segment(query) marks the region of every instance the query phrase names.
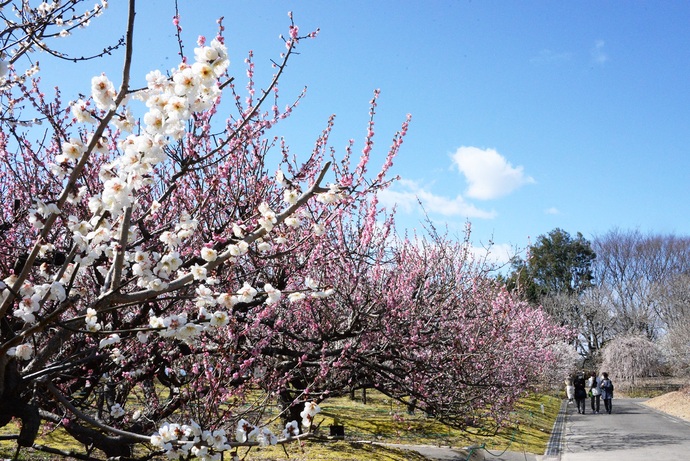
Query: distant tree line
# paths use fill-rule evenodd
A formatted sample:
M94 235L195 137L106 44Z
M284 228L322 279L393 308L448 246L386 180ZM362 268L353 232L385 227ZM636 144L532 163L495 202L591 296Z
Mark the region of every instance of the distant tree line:
M582 357L583 366L594 368L606 362L620 365L619 378L633 380L635 376L659 372L664 369L678 376L690 376L690 237L670 234L643 233L638 230L614 229L589 241L579 232L574 236L561 229L557 228L541 236L528 249L526 256L513 258L509 274L503 279L508 289L517 293L529 303L540 305L561 325L573 328L578 333L573 344ZM620 350L628 350L631 361L622 364ZM642 355L646 358L643 367L631 359ZM617 353L603 353L608 346ZM603 359L614 356L619 357L612 361ZM646 360L650 356L656 356L656 360Z

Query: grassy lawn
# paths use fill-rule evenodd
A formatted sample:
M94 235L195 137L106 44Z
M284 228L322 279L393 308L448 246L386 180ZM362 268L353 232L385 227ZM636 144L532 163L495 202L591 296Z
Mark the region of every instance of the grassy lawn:
M428 459L418 454L388 446L384 446L371 442L417 445L428 445L461 447L476 444L485 444L485 448L494 454L505 450L543 454L554 422L560 406L560 398L536 395L524 400L515 411L514 416L519 422L518 428L509 428L493 437L481 437L447 427L418 411L413 415L408 414L405 406L373 391L369 391L367 404L347 398L329 399L321 404L322 411L315 419L317 437L298 444L262 449L240 450L240 459L277 461L281 460L304 461L313 459L355 461L375 460L398 461L422 461ZM75 443L60 429L42 434L36 443L66 450L84 452L83 447ZM13 458L16 445L13 441L0 441L0 458ZM26 460L48 460L55 458L34 450L24 449L20 458ZM344 426L345 440L329 439L329 426L335 422ZM0 429L0 435L18 433L18 426L12 424Z
M321 405L322 411L317 417L316 421L321 427L321 432L328 432L328 426L336 420L345 427L346 438L350 440L366 440L407 444L449 445L454 447L485 443L488 449L502 450L510 446L511 451L527 451L533 453L543 453L560 406L560 399L547 396L532 396L521 403L514 415L519 422L519 429L507 429L493 437L481 437L450 428L419 412L409 415L403 405L392 401L380 394L369 391L367 405L344 398L327 400ZM543 403L545 412L540 409Z

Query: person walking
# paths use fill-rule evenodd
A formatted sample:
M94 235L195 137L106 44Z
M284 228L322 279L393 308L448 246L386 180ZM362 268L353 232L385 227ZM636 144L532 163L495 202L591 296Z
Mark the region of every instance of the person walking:
M603 378L600 384L601 394L601 398L603 399L606 412L611 415L612 409L612 403L614 387L612 382L609 378L607 372L603 372Z
M568 400L569 404L573 403L574 395L574 386L573 382L574 382L573 376L572 374L567 377L565 381L566 389L566 393Z
M584 378L584 374L580 374L575 378L574 383L574 395L578 410L578 414L585 414L587 393L586 388L586 383Z
M600 409L600 405L601 391L600 384L595 371L591 372L591 373L586 386L589 390L588 389L588 394L590 398L592 412L595 414L599 414Z

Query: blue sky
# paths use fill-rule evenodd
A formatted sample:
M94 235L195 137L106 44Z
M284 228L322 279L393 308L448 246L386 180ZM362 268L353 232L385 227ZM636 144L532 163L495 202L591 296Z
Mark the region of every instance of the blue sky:
M291 119L273 133L285 135L294 152L307 152L331 113L337 114L332 146L341 151L350 137L361 147L366 130L368 103L374 89L381 88L376 127L376 156L382 162L391 137L409 112L414 120L393 171L403 178L382 199L398 205L397 221L400 229L420 227L423 215L416 202L419 197L433 222L460 236L468 220L472 224L474 244L480 246L492 241L501 255L503 248L520 248L556 227L591 238L615 228L690 235L690 28L690 3L683 1L594 1L564 2L540 1L339 1L178 1L190 54L197 34L214 36L216 18L223 15L233 74L243 81L243 60L250 49L254 51L258 82L268 82L272 73L270 62L284 49L278 34L287 34L289 10L303 33L320 27L319 38L300 44L301 54L291 62L280 90L285 104L306 85L308 93ZM154 68L166 70L177 63L171 18L175 11L172 0L139 0L135 46L135 81ZM125 21L123 0L111 0L107 14L67 40L97 47L121 33ZM109 62L93 61L71 79L64 96L69 100L79 91L88 93L90 77L102 69L117 82L120 53ZM46 79L64 77L60 66L42 68Z

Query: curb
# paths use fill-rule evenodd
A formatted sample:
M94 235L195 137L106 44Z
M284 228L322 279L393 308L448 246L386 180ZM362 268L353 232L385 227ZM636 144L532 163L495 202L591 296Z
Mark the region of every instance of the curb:
M553 426L550 438L547 444L545 452L542 458L543 461L559 461L561 458L561 454L565 432L565 426L568 402L565 398L561 404L559 412Z

